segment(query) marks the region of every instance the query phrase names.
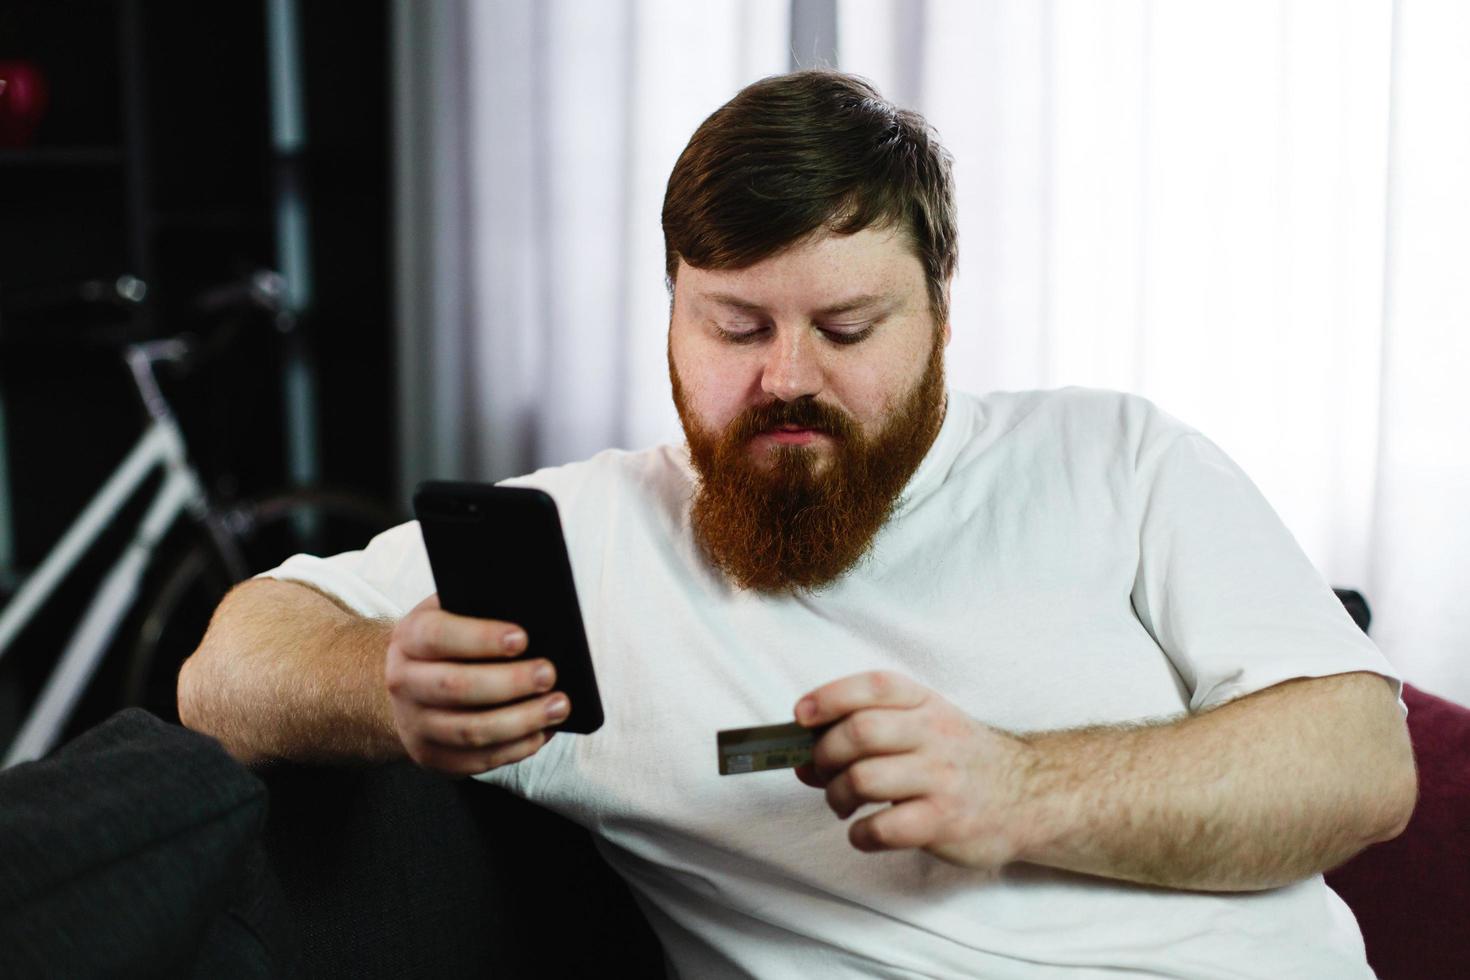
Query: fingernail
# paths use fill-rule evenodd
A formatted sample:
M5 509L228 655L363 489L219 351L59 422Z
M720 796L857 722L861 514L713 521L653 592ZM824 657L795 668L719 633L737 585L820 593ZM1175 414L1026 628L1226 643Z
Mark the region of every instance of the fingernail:
M557 696L548 702L546 708L546 715L550 721L557 722L562 720L568 715L568 700L563 696Z
M542 663L534 672L534 682L539 689L548 689L551 685L553 681L553 671L550 665L546 663Z
M525 647L527 639L526 634L521 631L513 631L503 635L501 643L503 651L509 653L517 652Z
M814 701L810 698L803 698L798 703L795 710L795 714L798 721L805 723L809 721L814 717L816 709Z

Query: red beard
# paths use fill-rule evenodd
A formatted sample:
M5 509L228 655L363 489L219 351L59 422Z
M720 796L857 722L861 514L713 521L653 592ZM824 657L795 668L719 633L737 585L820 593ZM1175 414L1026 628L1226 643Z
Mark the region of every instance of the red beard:
M670 370L674 399L700 482L691 509L692 530L707 559L740 587L774 594L817 589L832 582L860 562L899 501L899 496L936 437L945 413L942 336L937 335L924 374L880 433L868 441L847 415L808 396L791 402L775 401L746 410L716 435L701 428L688 407L671 356ZM749 440L783 424L817 430L832 436L834 447L829 466L817 472L818 452L800 445L778 445L769 453L769 467L759 467L749 452Z

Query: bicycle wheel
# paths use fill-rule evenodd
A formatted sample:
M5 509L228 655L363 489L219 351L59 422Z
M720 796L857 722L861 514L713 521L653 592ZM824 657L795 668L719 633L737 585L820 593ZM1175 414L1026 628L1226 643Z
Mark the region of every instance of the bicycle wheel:
M142 605L143 612L127 652L119 706L140 706L167 720L177 721L176 686L179 667L196 649L219 602L236 582L212 537L200 531L199 540L175 561ZM372 536L405 520L402 516L375 500L349 492L326 489L300 489L238 504L223 510L224 525L244 555L249 575L265 571L298 552L325 555L364 547Z

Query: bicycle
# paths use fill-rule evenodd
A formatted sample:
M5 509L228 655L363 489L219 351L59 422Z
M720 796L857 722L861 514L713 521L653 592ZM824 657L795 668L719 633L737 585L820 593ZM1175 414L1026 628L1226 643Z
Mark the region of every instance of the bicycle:
M164 474L123 552L105 574L0 763L0 769L44 756L56 743L130 613L137 615L138 627L123 664L122 702L172 714L178 667L201 638L210 613L231 586L297 552L325 553L363 545L372 535L405 519L391 508L355 492L304 486L244 502L223 503L213 498L190 458L183 431L159 384L155 366L167 363L187 373L205 353L217 354L233 336L227 332L209 344L186 332L171 337L122 343L122 356L150 422L137 442L0 612L0 659L152 474L161 469ZM283 304L284 284L278 273L259 270L242 283L207 292L195 306L205 313L247 306L270 313L283 332L295 326ZM167 534L186 515L201 534L177 557L158 553ZM124 276L112 285L105 298L113 303L140 304L147 290L140 280Z

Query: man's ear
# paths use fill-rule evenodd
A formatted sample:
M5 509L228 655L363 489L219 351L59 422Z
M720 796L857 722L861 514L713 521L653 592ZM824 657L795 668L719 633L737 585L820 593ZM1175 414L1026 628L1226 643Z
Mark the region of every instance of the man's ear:
M951 323L952 298L951 293L951 288L952 278L945 282L944 288L946 316L946 321L943 328L944 345L947 347L950 342L952 334Z

